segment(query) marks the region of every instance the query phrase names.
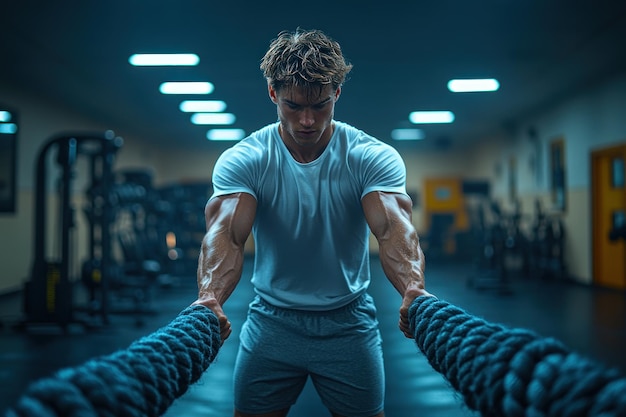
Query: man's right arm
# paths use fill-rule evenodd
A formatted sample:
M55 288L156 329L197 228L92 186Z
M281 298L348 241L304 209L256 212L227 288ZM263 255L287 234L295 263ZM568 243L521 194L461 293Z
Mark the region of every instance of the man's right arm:
M220 322L222 342L231 334L230 323L222 310L222 306L232 293L240 279L243 267L244 251L244 245L250 234L256 211L256 200L252 195L245 193L235 193L213 198L205 206L205 214L207 231L203 239L199 257L197 274L198 290L198 299L192 304L201 304L211 309L217 316Z

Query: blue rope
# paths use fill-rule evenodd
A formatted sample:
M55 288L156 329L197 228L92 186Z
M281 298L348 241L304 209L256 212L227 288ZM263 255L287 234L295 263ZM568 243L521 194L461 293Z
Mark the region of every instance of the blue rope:
M626 379L617 370L602 366L572 352L560 342L551 338L543 338L529 330L509 328L470 315L461 309L434 297L421 296L417 298L409 309L409 317L416 343L432 367L444 376L454 389L462 395L467 406L485 416L586 416L609 417L626 416Z
M6 417L78 417L105 416L118 417L161 416L175 400L184 394L201 376L215 359L221 345L218 319L207 307L197 305L186 308L168 325L134 342L125 350L121 350L110 355L93 359L76 368L62 369L52 376L33 382L18 400L15 407L7 411Z
M538 337L536 333L522 329L512 329L477 318L450 304L432 297L418 297L410 307L409 316L417 345L434 369L445 377L470 408L480 411L483 416L580 416L613 417L626 416L626 380L617 370L606 368L572 352L556 339ZM8 410L6 417L25 417L160 416L199 379L216 357L221 344L218 319L203 305L185 308L169 325L133 343L128 349L88 361L80 367L64 369L52 376L35 382L29 386L14 408Z

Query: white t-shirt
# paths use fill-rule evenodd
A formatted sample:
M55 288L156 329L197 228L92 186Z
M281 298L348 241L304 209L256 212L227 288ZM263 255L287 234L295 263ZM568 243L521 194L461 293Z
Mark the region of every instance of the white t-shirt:
M279 307L307 310L328 310L346 305L366 291L370 281L369 248L369 229L365 219L361 203L362 196L374 191L405 193L406 172L404 162L394 148L345 123L335 121L335 130L327 147L317 159L309 163L299 163L293 158L280 137L277 122L260 129L224 152L215 164L213 175L213 197L241 192L250 194L257 200L257 211L252 230L255 244L255 259L252 280L256 293L269 303Z

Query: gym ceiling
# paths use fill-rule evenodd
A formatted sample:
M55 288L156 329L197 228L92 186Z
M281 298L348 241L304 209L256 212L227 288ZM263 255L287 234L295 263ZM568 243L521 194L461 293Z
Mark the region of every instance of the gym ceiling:
M266 86L258 64L268 45L281 29L321 29L340 42L353 68L336 109L336 118L353 124L389 143L391 130L398 128L423 128L425 140L396 144L417 149L467 147L478 138L521 128L519 121L626 69L626 2L619 0L547 1L543 0L423 1L312 1L308 2L260 1L150 1L128 0L50 2L23 0L2 2L0 32L0 84L47 100L51 106L66 107L95 120L122 136L143 137L161 145L202 149L225 145L206 140L207 126L192 125L189 114L179 111L180 100L197 97L165 96L158 91L163 81L210 81L216 90L204 99L224 100L237 121L231 127L252 131L276 119L276 109L267 96ZM132 53L197 53L201 61L194 67L132 67L127 60ZM446 86L451 78L497 78L501 89L488 93L451 93ZM415 110L450 110L457 118L450 124L412 126L407 115Z

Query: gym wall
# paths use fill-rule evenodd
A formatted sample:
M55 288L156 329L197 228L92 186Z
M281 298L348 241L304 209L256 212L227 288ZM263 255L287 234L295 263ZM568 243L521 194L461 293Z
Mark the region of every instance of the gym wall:
M491 183L492 196L506 208L511 205L507 165L513 156L516 160L516 174L517 194L525 214L532 215L533 201L538 198L545 202L548 209L552 203L550 191L548 151L551 140L561 137L565 140L566 192L567 208L562 214L567 231L566 258L572 278L583 283L591 283L591 261L590 154L592 150L626 141L626 76L622 75L600 85L590 86L587 90L574 92L559 103L554 103L519 121L515 129L504 130L484 139L479 145L469 149L434 151L427 153L403 152L407 168L407 189L418 192L413 219L419 232L424 234L424 214L420 199L424 178L452 175L470 179L488 179ZM19 289L30 272L33 244L34 165L39 148L49 137L60 132L88 130L115 130L115 126L106 126L98 121L86 119L77 111L64 107L63 103L48 102L35 95L22 92L5 85L0 85L0 97L19 111L20 121L18 141L18 197L16 214L0 214L0 263L4 266L0 275L0 293ZM182 149L158 149L151 144L149 138L137 138L115 131L124 138L125 143L118 156L116 167L145 167L154 169L156 183L160 185L181 180L209 178L218 153L203 154ZM528 133L531 126L536 132L535 139L530 139ZM373 241L372 251L378 250Z

